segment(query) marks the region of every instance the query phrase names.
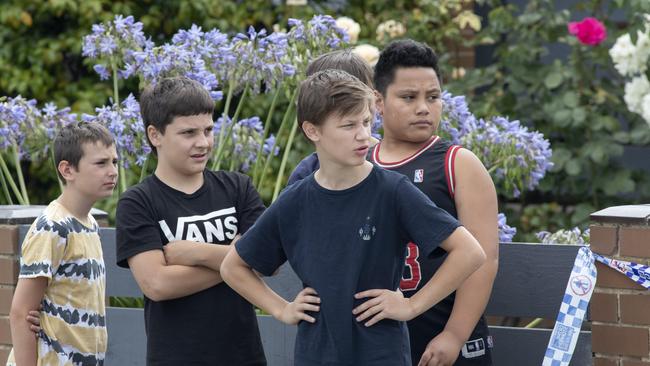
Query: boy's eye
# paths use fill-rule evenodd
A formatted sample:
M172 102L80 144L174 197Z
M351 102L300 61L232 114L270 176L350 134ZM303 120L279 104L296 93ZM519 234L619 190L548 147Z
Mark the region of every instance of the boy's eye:
M430 100L436 100L440 97L437 95L431 95L427 98Z
M414 97L410 95L405 95L407 96L402 96L402 99L409 101L413 100L414 98Z

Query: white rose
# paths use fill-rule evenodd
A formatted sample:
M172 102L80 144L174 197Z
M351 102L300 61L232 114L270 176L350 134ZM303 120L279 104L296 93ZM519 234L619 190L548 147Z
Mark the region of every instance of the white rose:
M650 93L650 83L645 75L641 75L633 79L625 85L625 90L624 99L627 105L629 110L635 113L642 114L642 101L644 97Z
M356 46L353 50L354 53L358 55L366 61L369 65L373 66L377 63L380 53L378 48L374 46L366 44L361 44L363 45Z
M339 17L336 21L336 26L345 30L349 37L349 43L354 44L357 42L360 31L360 25L352 19L348 17Z
M644 119L648 124L650 127L650 94L648 94L643 98L642 103L642 107L641 105L642 110L641 114Z
M650 55L650 38L648 38L648 34L639 32L637 44L636 46L632 43L630 35L626 34L618 38L616 42L609 52L617 70L621 75L626 76L644 72L647 68L648 58Z
M391 39L403 36L406 32L405 26L401 22L393 20L388 20L378 25L376 32L376 37L379 42L382 42L387 39Z

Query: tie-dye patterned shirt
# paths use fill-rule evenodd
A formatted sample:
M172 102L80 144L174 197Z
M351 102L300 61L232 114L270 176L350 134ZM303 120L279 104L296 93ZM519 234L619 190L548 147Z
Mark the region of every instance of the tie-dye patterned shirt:
M33 223L23 243L19 278L47 277L48 282L42 303L41 322L42 329L38 341L38 365L102 365L107 346L107 333L105 325L105 270L97 223L90 214L82 221L76 218L64 207L54 200ZM7 365L12 365L11 355Z

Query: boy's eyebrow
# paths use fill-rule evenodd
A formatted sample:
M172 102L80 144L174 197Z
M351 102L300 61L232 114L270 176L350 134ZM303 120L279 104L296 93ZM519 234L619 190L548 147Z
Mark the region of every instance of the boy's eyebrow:
M419 92L419 89L415 88L407 87L406 88L398 90L398 93L415 92L413 93ZM441 91L441 89L437 87L433 87L431 88L426 90L425 92L427 93L431 93L435 92L440 93Z

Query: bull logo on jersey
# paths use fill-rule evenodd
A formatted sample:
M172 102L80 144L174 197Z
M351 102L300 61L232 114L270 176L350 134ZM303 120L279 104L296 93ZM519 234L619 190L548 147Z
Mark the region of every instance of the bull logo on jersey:
M366 222L359 230L359 235L364 241L368 241L369 240L375 235L376 231L376 227L371 225L370 221L370 217L366 217Z

